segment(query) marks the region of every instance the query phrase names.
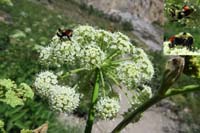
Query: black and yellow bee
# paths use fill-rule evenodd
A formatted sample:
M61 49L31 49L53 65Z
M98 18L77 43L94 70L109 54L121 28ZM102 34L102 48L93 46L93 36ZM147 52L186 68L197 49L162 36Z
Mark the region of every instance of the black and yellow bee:
M180 46L184 46L188 48L190 50L192 50L192 46L194 41L193 36L189 33L185 32L181 32L181 33L174 35L169 38L169 43L170 41L169 46L171 48L172 48L178 45Z
M187 17L191 15L194 11L194 7L186 5L185 5L181 8L177 6L173 5L172 7L168 9L170 14L174 21L176 21Z
M61 29L59 28L56 34L60 39L64 39L65 37L69 38L67 39L71 41L71 38L73 34L73 30L69 29Z

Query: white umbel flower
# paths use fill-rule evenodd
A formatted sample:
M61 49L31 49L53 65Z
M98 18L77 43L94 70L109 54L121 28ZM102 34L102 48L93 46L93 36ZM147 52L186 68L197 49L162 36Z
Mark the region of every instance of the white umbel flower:
M52 86L56 85L58 83L57 78L58 77L51 72L47 71L44 72L42 72L37 75L35 80L34 85L36 87L36 91L41 97L45 97L45 98L49 96L49 90L51 87Z
M117 74L119 79L120 79L123 84L128 85L126 86L130 88L140 83L141 81L141 74L143 73L140 73L140 66L137 66L137 64L133 62L128 61L126 62L121 63L119 67L117 69Z
M93 26L83 25L85 26L79 26L73 30L73 32L72 41L76 41L81 45L83 46L89 44L87 43L92 43L90 42L95 41L96 37L95 39L96 32L95 28L91 27Z
M50 64L52 59L51 60L53 51L52 47L48 46L46 47L41 48L40 55L39 54L40 61L44 64Z
M117 113L118 113L120 108L119 101L117 99L106 97L102 97L97 103L94 108L95 108L96 112L95 113L98 118L106 120L107 119L114 119L112 118L116 117Z
M130 53L131 51L132 46L133 46L130 41L128 37L120 32L116 32L115 34L114 32L114 36L113 34L114 38L113 43L112 43L110 48L112 49L121 51L123 53Z
M68 86L63 86L55 85L57 86L52 86L51 89L49 100L51 106L53 110L55 110L61 112L71 113L73 111L79 106L80 98L80 94L78 93L76 93L75 89Z
M71 44L73 43L70 41L65 41L60 43L54 44L53 44L54 49L53 52L54 50L54 55L60 64L66 63L70 63L73 64L76 58L76 54L79 53L80 49L79 45L78 45L75 43Z
M99 67L103 62L105 58L105 54L97 45L91 44L92 45L85 46L81 51L79 57L80 55L80 60L83 66L84 66L89 69L91 69L95 67Z
M109 32L110 31L101 30L97 30L96 33L96 40L98 43L97 44L101 47L107 48L104 50L108 50L106 49L110 47L109 46L114 42L112 41L116 39L113 33Z
M154 69L152 64L145 52L142 49L138 48L134 48L131 50L132 60L127 61L119 63L121 64L117 67L117 74L120 81L129 88L132 88L143 84L143 83L151 80L154 74Z
M150 87L146 85L142 85L143 90L139 92L139 97L138 97L141 103L143 103L152 97L152 91L151 87Z
M135 48L134 52L136 53L134 54L133 55L133 59L135 63L136 61L138 66L139 65L141 70L142 76L143 79L147 81L152 79L152 78L154 74L154 70L152 62L150 61L147 55L144 51L143 49L139 48Z
M135 109L142 104L148 100L152 97L152 91L151 87L150 87L146 85L142 85L141 88L142 86L142 90L139 89L135 91L135 93L133 95L132 104L131 102L133 109Z

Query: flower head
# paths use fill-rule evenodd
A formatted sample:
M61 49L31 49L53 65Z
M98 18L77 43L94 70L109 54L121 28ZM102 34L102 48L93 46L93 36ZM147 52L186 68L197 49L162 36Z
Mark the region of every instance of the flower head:
M139 94L138 98L141 103L143 103L152 97L152 91L151 87L150 87L146 85L142 85L142 89L143 87L142 91L139 92Z
M78 106L80 101L80 94L78 93L76 93L75 89L67 86L63 86L55 85L56 86L52 86L51 89L49 100L50 104L52 108L53 109L60 112L65 112L70 113L75 110Z
M75 44L77 43L73 43L70 41L66 41L59 43L55 44L54 43L52 47L54 48L53 53L54 53L54 57L56 58L58 63L61 64L68 63L71 64L69 63L73 64L74 63L76 59L77 53L79 53L80 49L79 45Z
M72 39L72 41L76 41L82 46L89 44L93 41L95 41L96 30L91 26L86 25L84 26L78 26L78 27L74 29Z
M104 97L100 98L100 99L95 106L96 114L96 116L100 118L105 120L106 119L114 119L112 118L116 117L117 113L118 113L120 108L119 101L113 98L105 97Z
M76 43L75 42L73 43L70 41L61 41L58 37L54 36L50 45L46 47L43 47L40 52L40 56L39 56L41 63L49 65L54 65L60 67L62 63L63 64L66 63L73 64L75 62L77 54L76 56L76 54L80 52L80 46Z
M36 87L36 91L41 97L45 97L49 96L49 91L50 87L56 85L58 83L57 78L58 77L51 72L47 71L44 72L42 72L38 74L35 80L34 85Z
M115 41L115 38L113 37L115 37L113 33L103 30L96 30L96 36L95 34L96 40L98 45L104 47L105 49L105 50L110 47L113 42L114 39Z
M129 88L136 88L151 80L153 76L154 72L153 66L151 62L146 54L143 50L132 45L130 40L127 36L120 32L116 32L112 33L108 31L97 29L91 26L85 25L87 26L79 26L73 29L73 34L70 40L61 39L57 36L54 36L50 44L46 49L42 49L40 55L41 61L47 62L50 64L56 64L56 66L64 66L63 75L59 75L63 78L69 78L71 82L68 84L77 84L77 79L80 84L78 84L81 90L84 85L79 85L88 81L94 77L96 77L95 74L100 74L99 86L104 86L106 92L111 89L107 89L106 82L114 83L118 84L123 83ZM71 88L67 86L61 86L57 85L57 78L55 75L47 73L49 74L39 74L37 77L35 82L36 90L40 95L48 98L51 105L54 110L65 112L71 112L79 106L80 94L76 93L74 88ZM95 106L96 114L99 118L106 119L110 119L114 118L117 114L120 107L119 102L117 99L104 96L97 102ZM62 67L55 69L60 71ZM144 91L145 95L148 91ZM93 73L95 69L96 73ZM75 81L76 83L71 83Z
M41 64L49 66L50 65L54 65L59 66L59 65L56 60L53 54L54 52L53 51L53 47L49 46L45 47L42 47L40 50L39 61L40 59Z
M133 53L134 51L132 60L127 61L120 63L116 70L117 70L116 72L118 76L119 80L121 80L121 82L127 86L127 87L132 88L136 86L140 85L147 81L151 80L152 76L153 78L154 71L153 66L152 64L143 50L138 48L134 48Z
M110 48L116 50L118 50L124 53L130 53L131 51L131 49L133 46L131 43L129 38L125 35L120 32L115 32L113 36L114 36L113 39L114 37L113 43L112 43Z
M146 85L141 85L142 89L143 90L137 89L133 95L132 103L130 104L132 104L132 108L135 109L142 104L152 97L152 91L151 87L150 87Z
M93 44L86 46L81 50L79 57L80 55L80 60L83 66L84 66L90 69L90 68L94 68L95 66L98 67L102 64L104 59L105 59L105 53L97 46Z

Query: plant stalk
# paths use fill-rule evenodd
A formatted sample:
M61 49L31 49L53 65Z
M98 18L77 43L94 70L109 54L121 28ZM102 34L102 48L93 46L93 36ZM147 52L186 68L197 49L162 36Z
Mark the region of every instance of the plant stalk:
M200 91L200 85L189 85L185 86L179 89L170 89L166 92L165 97L170 97L175 95L187 93L191 92Z
M87 121L85 131L85 133L91 133L94 120L95 116L95 113L94 106L97 101L98 97L99 89L99 84L100 76L99 69L96 69L96 71L95 76L96 74L95 81L95 85L93 89L92 99L91 100L91 104L89 112Z
M134 111L130 114L126 116L123 120L123 121L120 122L117 126L112 132L113 133L118 133L130 123L133 119L134 118L138 115L140 114L156 103L160 101L162 98L156 95L156 96L153 97L147 101Z
M179 57L175 57L177 58L171 58L173 59L169 60L166 66L166 68L161 85L158 91L155 96L154 96L128 115L118 124L112 132L113 133L118 133L124 128L138 115L142 113L149 108L158 102L167 97L168 97L179 94L188 93L186 92L200 91L200 86L198 85L192 85L186 86L180 89L170 89L170 88L178 79L183 71L185 62L183 58Z
M138 108L129 115L119 124L118 125L112 132L113 133L118 133L132 121L135 117L143 112L153 105L165 98L180 94L188 93L191 92L200 91L200 85L187 85L189 86L185 86L179 89L170 89L166 92L164 96L159 96L159 93L150 99L145 103Z

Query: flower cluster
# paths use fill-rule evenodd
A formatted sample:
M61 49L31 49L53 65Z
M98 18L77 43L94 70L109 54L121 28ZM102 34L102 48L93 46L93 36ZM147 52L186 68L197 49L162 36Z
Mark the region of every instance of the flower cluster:
M88 68L93 68L95 66L100 67L100 66L103 62L103 61L105 58L105 53L97 46L93 44L91 45L85 46L83 50L81 51L80 56L79 54L81 60L82 66L84 66Z
M78 43L73 43L70 41L61 41L58 36L54 36L50 45L46 47L41 48L40 55L40 57L39 57L42 64L50 65L54 65L60 67L62 64L67 63L73 63L76 59L77 53L81 52L80 51L80 49L79 45L76 44Z
M107 119L111 119L115 117L119 111L120 107L119 102L117 99L106 97L102 97L102 99L101 97L95 106L96 114L96 115L98 118L106 120Z
M145 82L151 80L154 74L154 70L152 64L148 58L147 56L142 49L140 49L136 48L134 52L135 52L133 57L132 60L127 61L120 64L118 68L117 66L117 74L119 78L122 82L123 83L129 87L129 88L134 87L140 85L141 85Z
M43 47L40 52L40 59L42 63L47 64L51 64L53 49L53 48L49 46L47 47Z
M142 86L142 90L138 89L136 90L133 96L132 104L132 108L135 109L143 103L152 97L152 91L151 87L150 87L146 85L142 85L141 88Z
M131 49L133 46L130 41L129 38L120 32L116 32L115 34L114 32L113 38L114 38L113 42L110 47L112 49L121 51L126 53L130 53L131 51Z
M144 102L152 97L152 92L151 87L150 87L146 85L142 85L142 89L143 87L142 91L140 91L138 98L138 99L141 103L145 103Z
M91 43L91 42L95 42L96 38L96 36L95 36L97 32L96 31L93 27L87 25L85 26L80 26L74 29L73 34L72 41L75 41L79 43L79 45L84 46Z
M141 82L140 78L141 79L140 75L141 76L139 72L138 74L138 70L140 70L138 66L136 66L136 63L127 61L127 62L122 63L124 64L120 64L120 65L117 69L117 73L119 78L122 82L123 83L129 87L131 87L140 82Z
M49 95L49 90L50 88L58 83L57 76L52 73L53 72L46 71L44 72L42 72L38 74L35 80L34 85L36 88L36 92L42 97L47 98Z
M62 64L66 62L67 63L73 63L75 61L76 53L79 53L80 49L81 48L77 45L76 44L76 43L71 44L71 42L70 41L67 41L57 44L55 42L54 46L55 44L54 49L54 53L56 56L58 60L59 61L57 62Z
M80 100L80 94L78 93L76 93L75 89L67 86L62 86L56 85L51 88L49 100L50 100L50 104L53 109L60 112L65 112L69 113L76 109L78 107Z
M163 53L166 55L200 55L200 49L193 51L188 50L186 47L179 47L171 48L169 47L169 43L167 40L165 43L164 41L163 48Z
M103 88L99 92L110 91L105 93L103 97L102 97L100 92L99 98L100 97L95 106L96 114L99 118L106 119L110 119L114 118L117 114L120 108L118 99L113 98L106 95L115 92L110 90L115 88L107 86L107 81L112 81L109 83L124 84L128 88L136 88L139 86L143 86L143 84L150 81L154 74L153 66L151 62L145 52L141 49L137 48L133 45L128 37L120 32L116 32L112 33L111 32L99 29L87 25L85 26L78 26L73 29L73 34L70 40L61 38L56 35L53 37L50 43L47 47L43 47L40 52L40 59L41 63L48 65L55 65L56 71L62 69L63 73L60 75L59 79L67 78L68 84L63 86L58 85L57 76L50 72L43 72L39 74L36 79L35 84L36 90L39 95L48 99L51 106L54 110L60 111L71 112L78 107L80 100L80 94L75 92L75 88L71 88L69 84L77 85L80 90L85 88L84 82L85 83L91 82L89 80L93 82L93 78L98 76L94 74L99 74L101 80L99 80L99 88ZM141 93L143 99L148 97L147 93L150 89L145 89ZM88 95L87 93L84 95Z
M94 28L90 26L78 26L78 27L74 29L73 34L71 41L67 40L60 40L59 36L54 36L49 46L45 47L42 48L40 52L40 60L43 64L60 66L65 63L69 65L73 65L74 62L78 62L85 63L86 67L89 69L93 68L98 67L102 64L106 56L108 56L112 53L116 51L120 53L130 53L135 48L131 43L129 38L125 35L119 32L112 33L104 30L97 30Z
M78 107L80 99L80 94L75 92L75 89L67 86L59 86L58 83L57 76L52 73L53 72L46 71L38 74L36 78L34 83L36 90L37 93L42 97L48 99L49 103L53 109L57 111L70 113L71 112Z

